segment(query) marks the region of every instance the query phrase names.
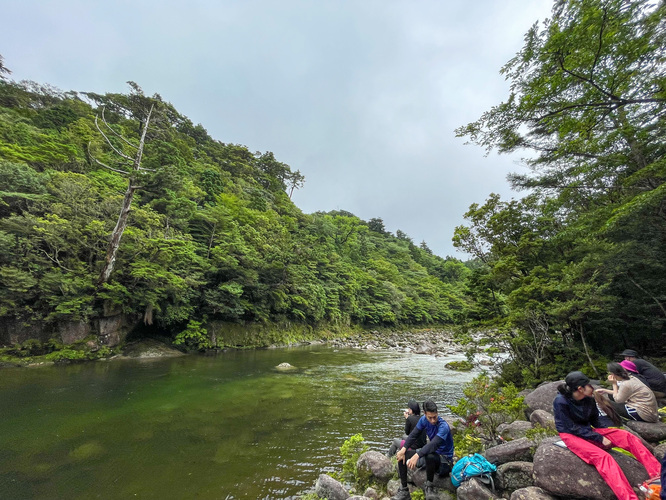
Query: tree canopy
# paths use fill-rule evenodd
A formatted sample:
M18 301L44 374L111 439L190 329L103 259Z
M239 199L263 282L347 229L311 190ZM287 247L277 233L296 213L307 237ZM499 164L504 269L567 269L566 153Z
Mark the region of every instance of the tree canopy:
M666 234L666 134L664 116L666 109L666 5L662 2L614 0L557 0L549 19L532 27L526 35L524 48L501 69L512 85L507 100L483 114L479 120L458 129L457 133L486 148L504 153L524 150L530 154L523 160L529 172L510 175L509 181L518 189L529 189L532 194L519 201L501 201L494 194L483 206L473 205L465 216L470 224L456 228L455 245L477 256L483 264L474 274L479 313L517 329L508 337L516 359L529 359L540 341L534 333L535 323L546 333L542 344L544 356L574 356L579 347L591 347L607 355L630 345L639 349L663 349L666 317L666 255L663 251ZM529 361L527 375L537 379L543 376Z
M30 82L1 81L0 94L0 317L30 322L90 321L104 314L125 312L174 335L211 319L230 322L295 322L311 325L379 325L453 323L464 315L465 299L458 285L467 270L459 261L443 259L414 244L402 231L399 238L385 231L380 218L367 222L346 211L304 214L290 201L291 190L302 187L305 178L269 152L253 152L244 146L213 140L202 125L195 125L159 96L147 97L135 83L128 94L105 94L66 92ZM98 287L109 241L122 207L127 210L126 226L115 255L115 265ZM136 146L143 133L145 142L139 168L119 166L116 159L135 162ZM129 172L133 199L126 205ZM149 106L155 106L149 123L146 118Z

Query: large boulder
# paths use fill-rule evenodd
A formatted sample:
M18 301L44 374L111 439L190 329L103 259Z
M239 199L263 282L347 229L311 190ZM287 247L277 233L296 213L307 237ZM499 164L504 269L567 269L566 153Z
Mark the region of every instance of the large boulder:
M379 498L379 493L373 488L368 487L363 494L363 497L366 497L372 500L378 500Z
M542 489L538 487L530 486L531 487L522 488L513 492L511 495L510 500L556 500L556 497L555 497Z
M463 482L457 490L457 500L497 500L501 498L500 496L494 493L478 478L473 478L464 482Z
M558 381L554 382L549 382L541 385L527 395L524 401L531 412L538 410L543 410L552 414L553 410L553 402L558 393L557 388L564 381Z
M381 453L376 451L369 451L360 455L356 465L358 476L366 482L385 484L393 477L394 468L390 459Z
M537 409L530 414L530 421L534 427L538 426L554 430L556 429L555 424L555 420L553 414L547 411L543 410Z
M489 448L482 453L488 461L496 465L500 465L508 462L517 461L531 461L533 455L535 444L534 442L526 438L521 438L490 448Z
M587 464L581 459L568 449L553 445L551 442L543 442L538 448L534 456L534 469L535 485L557 496L566 497L575 497L596 500L606 500L614 497L612 490L601 477L595 467ZM621 467L631 485L636 485L641 483L649 477L644 467L634 459L623 454L611 451L611 455Z
M666 439L666 424L659 422L655 423L651 423L635 421L629 421L625 424L628 428L634 431L646 440L650 442L659 442Z
M534 485L533 470L533 464L529 462L516 461L518 462L509 462L499 466L495 474L496 479L495 482L496 487L506 496L516 490Z
M500 434L505 440L509 441L525 437L527 431L532 430L532 423L525 421L518 420L508 424L503 424L498 427L498 430Z
M328 499L329 500L347 500L350 496L340 482L325 474L321 474L318 479L315 485L315 492L319 497Z

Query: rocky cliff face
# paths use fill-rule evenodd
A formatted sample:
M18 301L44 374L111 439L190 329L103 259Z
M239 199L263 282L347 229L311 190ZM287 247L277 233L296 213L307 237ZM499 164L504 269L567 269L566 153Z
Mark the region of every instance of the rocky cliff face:
M96 319L90 322L63 322L50 324L40 323L31 324L16 320L12 320L0 322L0 347L21 344L26 341L32 339L44 342L53 338L67 345L80 341L90 335L98 335L100 345L115 347L124 341L129 333L139 324L141 318L120 314Z

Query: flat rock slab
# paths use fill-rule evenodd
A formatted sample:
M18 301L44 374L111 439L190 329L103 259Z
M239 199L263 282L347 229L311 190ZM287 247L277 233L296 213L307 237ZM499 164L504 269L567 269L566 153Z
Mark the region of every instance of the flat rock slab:
M558 500L554 496L550 494L541 488L532 486L524 488L514 491L511 495L510 500Z
M130 344L123 350L123 356L126 357L140 359L145 359L171 357L184 356L184 353L174 348L154 339L146 339Z
M615 497L611 489L601 477L595 467L589 465L569 450L550 443L541 443L534 456L534 469L535 485L552 494L563 497L573 497L597 500L607 500ZM645 468L637 461L623 454L612 451L611 455L620 466L631 485L638 485L648 478Z
M532 461L533 449L536 445L534 442L526 438L520 438L491 448L484 451L483 454L488 461L496 465L500 465L508 462L519 461Z

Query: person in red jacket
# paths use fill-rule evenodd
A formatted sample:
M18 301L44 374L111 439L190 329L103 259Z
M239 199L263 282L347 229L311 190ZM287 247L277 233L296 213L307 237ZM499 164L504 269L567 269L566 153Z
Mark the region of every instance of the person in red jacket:
M614 446L630 451L645 468L650 477L658 476L661 469L659 462L643 444L639 438L628 432L621 429L603 428L599 420L599 412L593 398L594 390L588 377L578 370L568 374L563 385L558 386L558 394L553 403L556 428L562 440L570 450L585 462L594 466L619 500L639 500L620 467L607 450Z

